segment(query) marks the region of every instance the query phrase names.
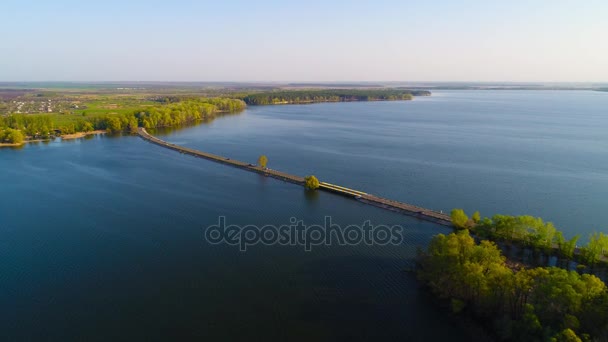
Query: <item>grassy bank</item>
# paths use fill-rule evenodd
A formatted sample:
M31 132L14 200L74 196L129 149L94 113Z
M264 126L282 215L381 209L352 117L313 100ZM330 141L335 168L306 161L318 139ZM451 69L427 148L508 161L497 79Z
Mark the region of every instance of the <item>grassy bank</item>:
M237 112L245 109L245 103L239 99L216 98L199 98L174 103L144 102L135 107L136 103L124 102L120 104L108 105L94 104L85 108L79 106L72 111L63 113L41 114L13 114L0 117L0 142L6 144L20 144L28 140L50 139L55 137L74 138L102 131L106 132L136 131L137 127L151 128L176 126L214 118L217 114L227 112Z

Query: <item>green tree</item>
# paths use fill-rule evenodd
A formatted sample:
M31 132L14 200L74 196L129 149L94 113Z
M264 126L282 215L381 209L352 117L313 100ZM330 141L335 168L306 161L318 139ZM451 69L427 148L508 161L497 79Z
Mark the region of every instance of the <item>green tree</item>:
M475 211L472 216L471 219L475 224L478 224L480 222L481 218L480 212L479 211Z
M268 159L265 155L261 155L258 159L258 164L260 167L265 169L267 166Z
M10 141L15 144L19 144L23 143L24 139L24 135L21 131L17 130L12 130L10 133L8 138L9 140Z
M462 229L467 228L468 226L469 219L468 217L462 209L453 209L451 212L451 220L455 227Z
M82 124L82 128L81 128L83 132L89 132L94 130L94 127L92 123L88 121L86 121Z
M310 175L305 177L305 185L306 189L313 190L319 188L319 181L314 175Z
M105 119L106 123L106 130L110 133L114 133L122 131L122 124L120 119L114 115L110 116L109 116Z
M608 235L601 233L602 232L591 235L587 246L581 248L582 257L585 261L592 265L600 261L605 252L608 252Z
M555 336L555 341L558 342L582 342L582 340L578 337L574 331L568 328L569 329L565 329L561 332Z
M130 133L135 134L137 133L138 127L138 119L132 116L127 118L126 119L126 126L128 129Z
M562 233L558 231L556 233L555 240L558 246L559 251L562 256L569 259L573 258L575 249L576 248L576 244L580 236L578 234L569 240L565 240Z
M25 138L25 137L22 131L16 129L6 128L5 130L1 131L0 132L0 142L12 144L22 144Z

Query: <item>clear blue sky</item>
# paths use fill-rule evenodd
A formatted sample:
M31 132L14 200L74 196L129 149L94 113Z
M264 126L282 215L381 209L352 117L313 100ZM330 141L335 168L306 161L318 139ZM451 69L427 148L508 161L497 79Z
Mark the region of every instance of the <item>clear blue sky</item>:
M166 1L2 0L0 7L0 81L354 81L536 81L559 82L608 82L608 0L567 1L558 0L494 1L383 1L276 1L254 0L197 1L177 0Z

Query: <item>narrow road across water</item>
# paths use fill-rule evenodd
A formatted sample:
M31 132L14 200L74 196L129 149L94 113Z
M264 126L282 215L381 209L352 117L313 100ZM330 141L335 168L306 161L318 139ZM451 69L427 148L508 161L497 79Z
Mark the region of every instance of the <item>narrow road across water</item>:
M453 227L450 216L442 213L408 204L380 197L356 190L324 182L320 182L319 189L355 199L363 203L389 210L402 213L419 219L436 223L441 225ZM208 153L197 150L175 145L150 135L144 127L138 129L138 135L145 140L163 147L177 151L181 153L186 154L239 168L245 170L284 181L304 186L305 181L304 177L294 175L266 168L221 156Z

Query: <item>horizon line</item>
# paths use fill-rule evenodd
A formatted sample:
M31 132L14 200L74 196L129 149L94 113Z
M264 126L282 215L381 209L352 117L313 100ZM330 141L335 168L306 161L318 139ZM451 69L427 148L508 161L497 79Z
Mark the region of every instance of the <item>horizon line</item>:
M212 80L187 81L173 80L32 80L4 81L0 80L0 84L23 83L217 83L215 84L224 83L251 84L267 83L274 84L347 84L370 83L468 83L491 84L501 83L504 84L608 84L608 80L604 81L499 81L431 81L417 80L413 81L401 80L397 81L381 80L372 81L368 80L330 81L306 81L290 80L274 81L262 80L250 81L228 80L224 81Z

